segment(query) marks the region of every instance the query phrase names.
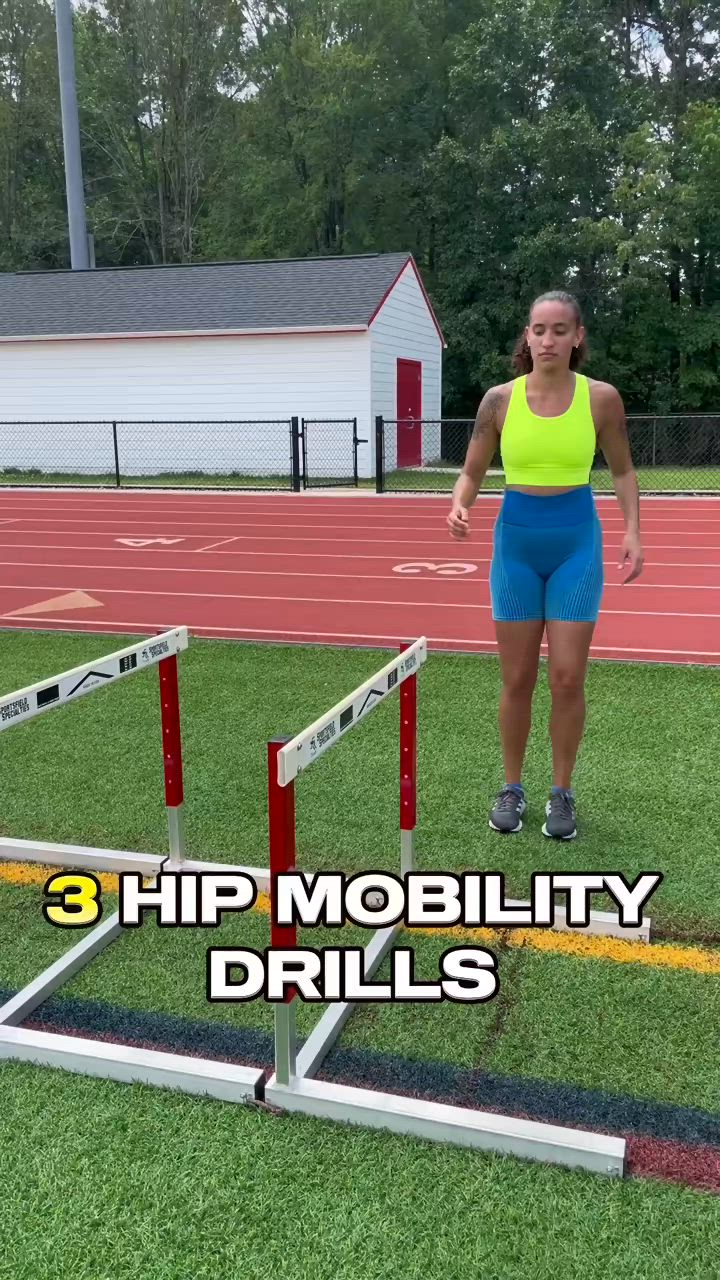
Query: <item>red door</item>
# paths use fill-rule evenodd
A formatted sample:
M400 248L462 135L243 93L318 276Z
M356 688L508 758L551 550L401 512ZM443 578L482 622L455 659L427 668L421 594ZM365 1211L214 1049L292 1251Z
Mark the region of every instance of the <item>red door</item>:
M397 358L397 467L420 466L422 458L421 435L422 401L422 362Z

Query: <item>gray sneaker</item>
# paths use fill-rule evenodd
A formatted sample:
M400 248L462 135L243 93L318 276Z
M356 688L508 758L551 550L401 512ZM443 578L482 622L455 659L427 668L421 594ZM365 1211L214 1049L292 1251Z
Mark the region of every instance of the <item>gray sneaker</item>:
M489 820L490 827L499 832L506 833L514 833L520 830L523 824L521 818L527 807L524 796L514 789L509 787L503 787L497 796Z
M543 834L549 837L566 840L573 839L577 835L576 818L576 810L574 798L569 791L551 793L546 806L546 820L542 828Z

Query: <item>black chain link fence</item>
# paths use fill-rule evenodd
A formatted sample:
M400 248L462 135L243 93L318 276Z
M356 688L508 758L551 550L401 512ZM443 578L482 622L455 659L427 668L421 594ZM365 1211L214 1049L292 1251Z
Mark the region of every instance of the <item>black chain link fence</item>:
M357 419L303 419L301 425L301 451L303 488L349 486L358 487L360 478L359 451L361 445L369 446L368 438L358 438ZM368 451L364 460L364 474L370 476L370 455Z
M221 421L156 421L152 420L0 422L0 486L26 484L35 486L80 485L111 487L183 487L300 489L299 427L297 418L286 419Z
M60 484L68 480L78 484L103 485L115 484L116 454L112 422L68 421L35 422L13 421L0 423L0 482L4 485L22 484Z
M292 419L176 421L139 420L0 422L0 485L124 487L300 490L317 487L373 487L379 492L450 492L461 469L473 428L473 419L402 420L375 418L375 468L372 476L370 439L358 436L358 419ZM720 493L720 414L671 416L629 415L628 428L632 455L642 492ZM612 477L601 451L597 452L590 479L596 492L613 491ZM483 482L483 491L502 491L505 484L499 449Z
M720 493L720 415L681 415L669 416L629 415L627 420L630 445L640 489L644 492ZM474 419L397 420L378 417L375 424L376 444L376 487L378 492L450 492L462 467L474 425ZM590 477L592 486L597 492L613 492L613 481L602 452L597 452ZM503 491L505 483L499 449L491 463L482 486L483 491Z

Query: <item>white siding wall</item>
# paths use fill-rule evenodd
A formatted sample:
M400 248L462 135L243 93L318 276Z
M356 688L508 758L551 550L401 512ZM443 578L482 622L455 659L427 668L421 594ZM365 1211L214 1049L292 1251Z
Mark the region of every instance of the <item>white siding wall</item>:
M396 388L396 360L400 358L422 361L422 419L440 419L441 413L442 343L412 266L408 264L371 327L372 395L372 422L378 413L391 420L395 419L397 411ZM440 455L440 426L423 427L422 458L424 463ZM386 428L386 468L393 469L396 461L395 434L393 428ZM373 455L374 451L374 429L373 425Z
M112 430L99 422L156 419L170 424L193 420L198 426L118 426L121 466L125 474L146 474L164 470L256 470L260 474L286 473L290 450L288 429L283 426L228 427L199 425L204 421L288 419L292 416L337 419L358 418L358 436L373 441L371 426L369 335L361 333L250 337L92 340L0 343L0 470L10 466L90 472L113 470ZM337 475L340 457L349 471L352 465L352 427L321 427L308 434L308 462L315 474ZM33 426L21 431L2 425L16 420L49 423L81 420L99 425L67 427ZM360 475L372 475L371 443L359 449Z

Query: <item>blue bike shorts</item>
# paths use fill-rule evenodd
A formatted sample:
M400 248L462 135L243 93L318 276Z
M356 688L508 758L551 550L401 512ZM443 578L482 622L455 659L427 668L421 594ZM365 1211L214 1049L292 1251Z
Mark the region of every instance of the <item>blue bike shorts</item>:
M593 622L597 620L604 586L602 529L590 485L554 495L535 495L513 490L506 490L494 528L490 583L493 620L500 621L556 620Z

